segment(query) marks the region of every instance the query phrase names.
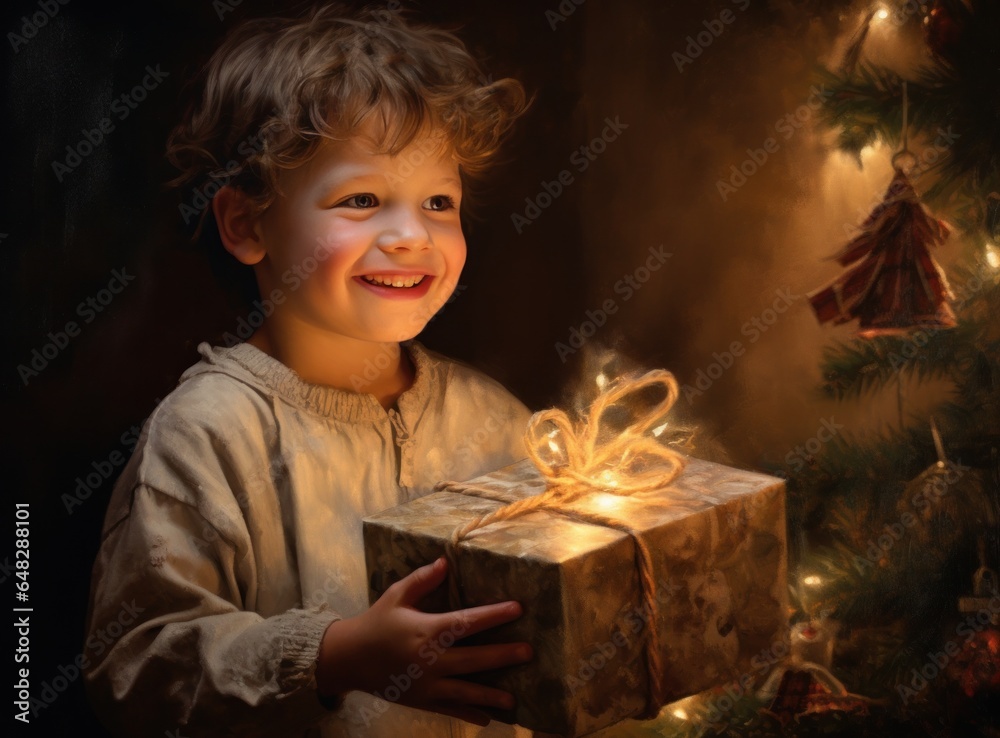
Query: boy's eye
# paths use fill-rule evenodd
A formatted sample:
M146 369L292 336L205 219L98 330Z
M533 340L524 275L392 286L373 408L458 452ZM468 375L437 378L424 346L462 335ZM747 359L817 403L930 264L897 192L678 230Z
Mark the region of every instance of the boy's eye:
M379 204L376 197L369 193L363 193L351 197L341 202L339 206L343 206L361 209L367 209L375 207Z
M424 204L424 207L434 211L445 211L454 209L455 205L454 199L450 196L446 195L436 195L427 199Z

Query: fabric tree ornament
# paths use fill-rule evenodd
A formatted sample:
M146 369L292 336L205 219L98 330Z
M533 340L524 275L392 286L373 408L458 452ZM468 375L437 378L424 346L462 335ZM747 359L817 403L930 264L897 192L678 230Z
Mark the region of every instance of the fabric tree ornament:
M929 249L944 242L950 231L943 222L934 218L924 209L903 168L896 166L894 177L883 199L863 223L861 233L834 257L840 264L851 268L827 286L809 294L811 304L820 322L846 323L855 319L859 321L859 335L866 337L902 334L916 328L950 328L956 325L955 317L948 301L953 298L945 276Z

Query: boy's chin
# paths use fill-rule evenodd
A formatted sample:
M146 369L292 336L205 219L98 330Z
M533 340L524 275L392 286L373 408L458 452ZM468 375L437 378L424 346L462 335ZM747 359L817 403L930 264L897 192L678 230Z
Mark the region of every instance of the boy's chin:
M373 331L368 340L374 343L382 344L399 343L415 338L424 330L425 323L402 330L385 330Z

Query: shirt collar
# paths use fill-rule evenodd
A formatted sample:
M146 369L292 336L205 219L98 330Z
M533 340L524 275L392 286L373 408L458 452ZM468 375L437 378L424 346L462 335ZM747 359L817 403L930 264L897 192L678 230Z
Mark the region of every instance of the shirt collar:
M214 347L202 342L197 349L209 366L204 371L222 371L248 383L264 387L291 404L319 415L349 422L369 422L386 418L387 412L372 394L352 391L306 382L293 370L251 344L244 342L231 347ZM419 343L411 340L400 344L410 357L416 370L413 385L401 394L396 403L400 407L416 408L424 405L437 371L439 362ZM181 380L197 372L189 370Z

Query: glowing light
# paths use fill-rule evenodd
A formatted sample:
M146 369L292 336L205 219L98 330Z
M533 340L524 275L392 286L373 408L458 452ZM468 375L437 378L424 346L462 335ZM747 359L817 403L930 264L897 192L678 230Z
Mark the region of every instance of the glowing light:
M985 258L988 265L994 269L1000 269L1000 249L999 249L991 244L987 244L985 250Z
M600 477L601 481L606 485L610 487L618 487L618 479L614 472L606 470L602 472Z
M696 719L691 716L697 716L698 712L698 705L694 697L688 697L668 705L664 707L664 712L668 712L675 718L679 720L686 721Z
M875 19L882 21L888 19L890 14L889 10L884 7L880 7L875 15Z
M559 444L550 438L547 443L550 450L554 453L560 453L561 450Z
M599 373L596 378L596 383L599 388L603 389L607 385L608 379L603 373Z
M803 579L803 583L809 586L818 586L822 584L822 579L818 576L814 575L810 575Z
M655 437L659 437L668 426L669 422L664 422L663 424L653 429L652 432Z
M606 510L612 510L620 507L622 500L621 496L610 494L595 494L593 497L594 504L599 508Z
M864 165L870 158L878 152L879 146L871 144L868 144L863 147L859 153L859 157Z

